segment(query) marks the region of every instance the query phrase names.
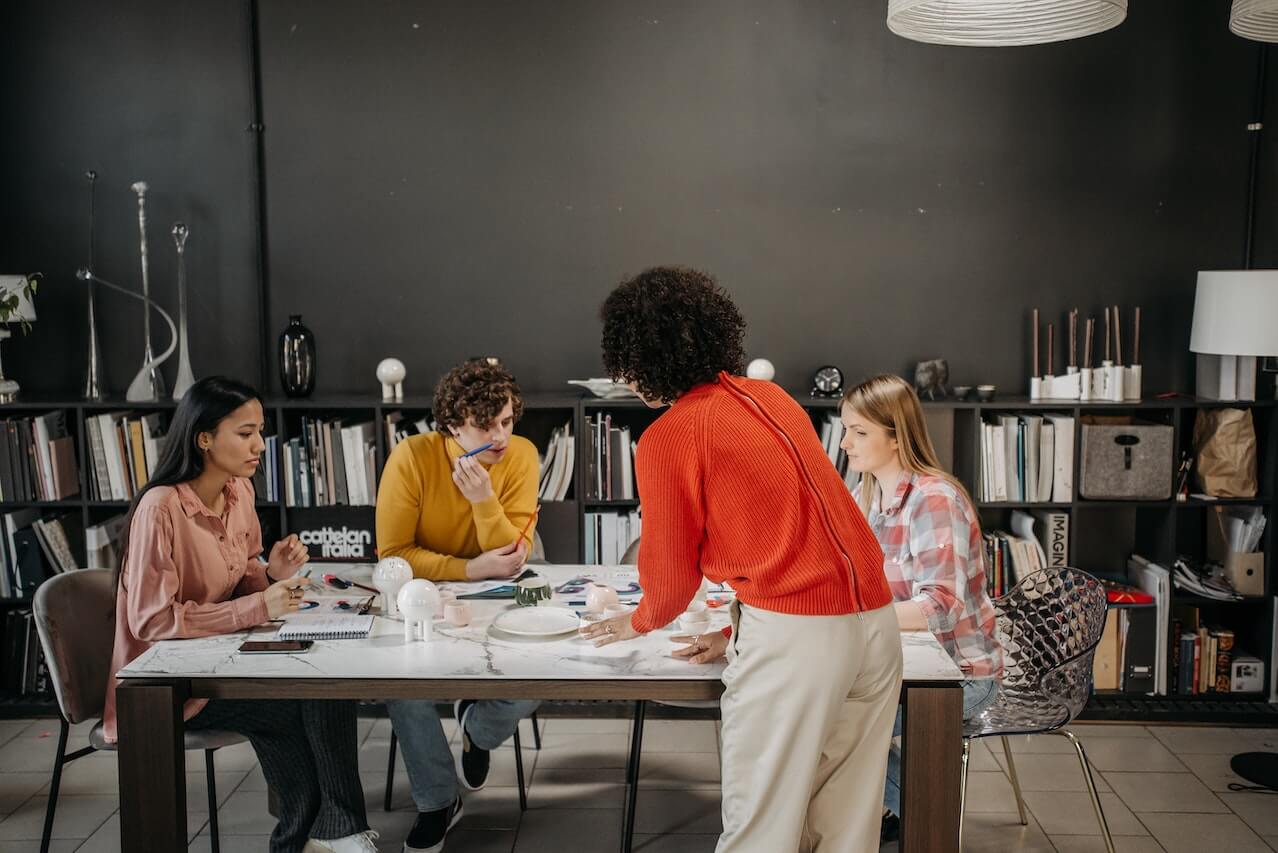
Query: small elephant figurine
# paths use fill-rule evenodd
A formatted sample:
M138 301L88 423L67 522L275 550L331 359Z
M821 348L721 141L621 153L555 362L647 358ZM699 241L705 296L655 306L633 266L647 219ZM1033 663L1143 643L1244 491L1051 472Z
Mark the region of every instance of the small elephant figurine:
M925 395L930 401L948 396L947 385L949 376L948 365L946 359L931 359L917 363L915 371L915 388L921 399Z

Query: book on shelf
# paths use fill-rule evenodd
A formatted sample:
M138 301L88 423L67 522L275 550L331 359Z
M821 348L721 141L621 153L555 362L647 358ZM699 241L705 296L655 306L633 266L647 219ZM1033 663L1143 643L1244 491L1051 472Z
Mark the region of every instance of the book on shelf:
M546 451L541 457L539 484L539 499L546 501L562 501L566 499L573 481L575 456L575 441L571 431L571 420L552 432Z
M598 501L619 500L634 500L636 495L634 483L634 453L638 442L633 440L628 426L613 426L611 414L587 417L586 424L589 443L586 476L586 499Z
M67 429L67 413L61 409L26 418L5 418L0 429L0 502L59 501L79 494L80 486L74 439Z
M1038 542L1032 538L1003 531L995 531L984 534L986 565L986 590L991 597L999 597L1007 593L1022 578L1042 568L1043 562Z
M403 440L413 435L430 433L437 430L437 422L428 416L414 421L405 420L403 413L399 411L387 413L384 417L384 424L387 453L394 449Z
M1156 610L1150 606L1114 606L1108 608L1101 640L1097 647L1093 661L1093 687L1097 690L1112 690L1135 694L1155 694L1157 685L1156 628Z
M982 422L979 441L980 463L977 467L977 493L981 502L1069 503L1073 496L1072 474L1073 464L1074 418L1062 415L1026 415L1006 414Z
M1233 685L1233 663L1236 657L1245 656L1236 650L1236 636L1233 629L1205 623L1198 607L1180 606L1176 609L1172 632L1178 641L1178 652L1173 658L1172 680L1179 695L1224 694L1236 691Z
M640 511L636 509L628 512L589 512L585 514L585 540L584 544L585 564L594 565L618 565L630 544L640 537L642 525Z
M114 568L118 559L120 543L122 539L127 518L126 514L120 514L87 527L84 532L86 556L85 568Z
M301 420L299 434L286 440L273 436L266 438L268 474L263 477L264 487L259 484L259 495L265 494L266 500L279 501L292 508L311 508L343 505L354 506L373 506L375 501L375 422L348 423L340 419L320 419L304 416Z

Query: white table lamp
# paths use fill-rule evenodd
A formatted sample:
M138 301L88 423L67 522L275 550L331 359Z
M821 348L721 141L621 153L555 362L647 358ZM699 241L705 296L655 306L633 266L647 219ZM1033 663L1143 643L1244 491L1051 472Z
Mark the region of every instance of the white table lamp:
M1256 357L1278 356L1278 270L1239 270L1235 271L1199 271L1189 349L1197 354L1197 395L1206 398L1220 400L1255 400Z
M1278 42L1278 0L1233 0L1228 28L1236 35L1253 40L1265 42Z
M16 323L28 323L36 319L35 307L27 294L27 277L20 275L0 276L0 298L7 299L17 296L16 306L11 310L5 322L9 324ZM0 403L10 403L16 400L19 390L19 384L15 381L4 377L2 368L0 368ZM0 326L0 342L11 337L12 333L7 327Z

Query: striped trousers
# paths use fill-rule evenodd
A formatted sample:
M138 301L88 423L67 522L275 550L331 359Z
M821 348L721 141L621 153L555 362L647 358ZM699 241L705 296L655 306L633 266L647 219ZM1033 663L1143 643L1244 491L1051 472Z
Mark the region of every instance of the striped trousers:
M368 830L363 792L358 771L356 702L343 700L242 700L214 699L185 725L190 729L214 729L241 733L249 739L260 762L266 781L279 798L279 818L270 840L270 853L301 853L309 837L319 839L339 838Z

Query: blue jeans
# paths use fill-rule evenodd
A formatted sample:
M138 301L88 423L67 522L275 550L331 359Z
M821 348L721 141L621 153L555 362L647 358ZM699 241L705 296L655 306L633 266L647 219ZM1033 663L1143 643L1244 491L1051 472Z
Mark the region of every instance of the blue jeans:
M434 702L426 700L388 700L386 704L400 747L409 778L414 801L419 812L435 811L451 805L458 797L455 762ZM468 714L466 733L477 748L488 750L495 749L512 736L519 722L537 709L540 703L531 701L484 700L477 703Z
M996 700L998 693L998 683L993 679L970 679L962 682L963 700L963 720L967 720L984 710ZM901 815L901 750L894 743L890 748L888 760L884 798L884 806L896 815ZM900 736L902 732L902 711L898 708L892 737Z

